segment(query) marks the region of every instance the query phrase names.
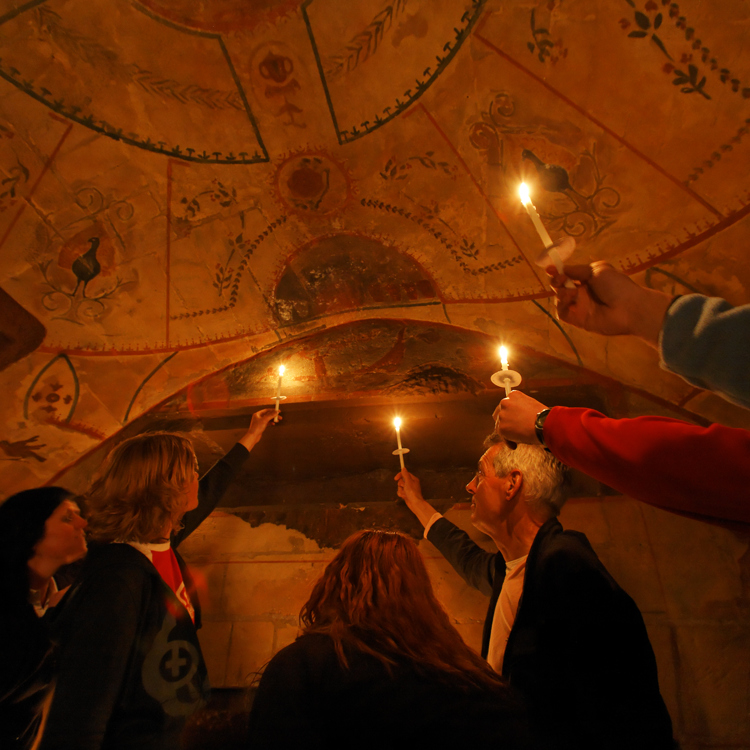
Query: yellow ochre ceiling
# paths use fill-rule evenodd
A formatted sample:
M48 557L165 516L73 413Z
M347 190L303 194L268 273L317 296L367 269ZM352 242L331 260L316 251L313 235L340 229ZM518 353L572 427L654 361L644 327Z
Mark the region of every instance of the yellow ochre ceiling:
M543 247L516 193L524 179L551 235L576 239L575 261L608 260L643 284L677 293L699 292L746 304L750 285L750 92L748 3L650 0L304 0L48 0L0 0L0 458L5 494L55 477L143 416L212 396L206 413L239 414L271 402L277 363L286 362L289 402L445 397L487 391L495 344L506 342L538 387L597 383L608 394L632 394L621 414L651 411L750 427L746 414L658 369L656 354L636 340L605 340L557 323L544 272L534 263Z

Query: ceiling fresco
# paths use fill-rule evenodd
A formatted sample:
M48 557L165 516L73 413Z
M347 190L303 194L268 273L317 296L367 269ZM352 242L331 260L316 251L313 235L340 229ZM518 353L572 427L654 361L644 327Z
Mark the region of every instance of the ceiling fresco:
M659 370L655 353L636 340L604 340L558 323L544 272L536 263L543 247L517 195L523 179L551 236L575 239L574 261L606 259L641 283L678 294L695 291L748 303L750 219L750 72L745 51L750 31L748 3L650 0L532 0L512 4L495 0L227 0L216 4L181 0L0 0L0 463L6 493L52 479L117 436L173 413L246 415L249 408L270 403L277 365L287 366L287 405L357 401L384 404L408 391L409 399L482 398L493 390L489 380L498 342L507 343L526 381L574 389L595 384L623 414L657 412L750 427L747 414Z

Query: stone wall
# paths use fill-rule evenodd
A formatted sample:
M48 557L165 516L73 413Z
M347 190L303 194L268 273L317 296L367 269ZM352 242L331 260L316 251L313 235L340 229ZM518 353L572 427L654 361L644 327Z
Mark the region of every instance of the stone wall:
M668 513L621 497L570 500L561 517L564 526L585 532L609 571L633 597L641 609L657 656L662 692L673 719L676 735L685 750L712 748L750 748L750 529L726 528ZM214 513L182 547L183 553L205 583L202 643L214 687L236 687L250 684L255 674L273 654L296 638L298 613L318 575L335 553L293 530L267 523L255 528L234 515L221 511ZM419 543L439 597L468 644L478 649L487 600L464 583L430 543ZM470 527L468 507L458 504L446 515L489 549L493 544Z

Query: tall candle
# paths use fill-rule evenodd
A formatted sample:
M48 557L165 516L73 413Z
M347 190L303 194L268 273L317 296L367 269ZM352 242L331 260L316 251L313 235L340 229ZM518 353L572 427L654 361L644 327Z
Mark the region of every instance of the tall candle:
M553 242L551 238L543 224L539 215L530 199L528 187L525 183L521 183L519 190L520 199L533 223L546 249L549 249ZM559 273L562 273L562 262L558 268L557 262L553 260Z
M507 349L504 345L499 348L499 352L501 360L502 371L509 371L509 366ZM510 378L503 378L506 397L510 395L511 391Z
M508 352L506 346L499 346L499 354L501 361L502 369L507 371L509 367L508 358Z
M405 465L403 455L403 449L401 440L400 435L401 419L397 416L393 421L396 432L399 455L401 470L405 469Z
M278 370L278 379L275 410L276 414L273 421L278 422L279 418L281 396L281 392L282 378L284 374L285 370L285 366L281 365Z

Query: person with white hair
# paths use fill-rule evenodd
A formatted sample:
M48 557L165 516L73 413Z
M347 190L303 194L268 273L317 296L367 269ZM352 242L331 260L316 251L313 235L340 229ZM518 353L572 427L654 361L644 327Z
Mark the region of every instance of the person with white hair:
M441 515L422 496L419 480L405 469L396 476L398 492L425 528L425 538L435 545L467 583L491 598L483 632L482 655L528 700L533 726L541 732L544 747L566 750L668 750L674 747L671 720L659 690L656 661L643 620L634 600L613 580L582 533L564 530L557 517L566 499L565 467L540 446L522 445L511 451L499 434L489 436L475 475L466 488L472 497L471 522L493 540L499 552L486 552L465 533Z

